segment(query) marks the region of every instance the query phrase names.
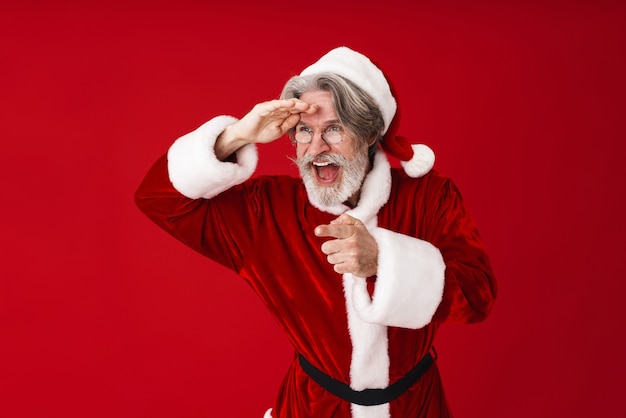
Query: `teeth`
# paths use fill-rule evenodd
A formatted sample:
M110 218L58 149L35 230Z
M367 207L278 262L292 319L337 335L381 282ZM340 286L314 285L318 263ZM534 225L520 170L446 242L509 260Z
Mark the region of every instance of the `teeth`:
M331 163L329 162L313 162L313 165L320 167L331 165Z

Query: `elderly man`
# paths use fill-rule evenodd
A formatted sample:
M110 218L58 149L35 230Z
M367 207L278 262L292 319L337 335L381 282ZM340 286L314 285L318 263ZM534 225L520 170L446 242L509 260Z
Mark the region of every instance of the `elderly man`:
M154 222L190 247L234 271L247 281L280 325L297 353L281 386L274 405L265 415L274 418L324 417L389 418L450 416L432 351L436 329L444 322L466 323L484 320L495 298L496 286L484 246L453 182L432 169L434 155L425 145L412 145L388 131L396 111L396 102L383 72L364 55L343 47L331 51L286 84L280 99L261 103L240 119L220 115L176 141L150 171L135 195L137 204ZM301 179L288 176L252 176L258 160L256 146L277 140L287 134L293 143ZM386 152L401 159L404 170L389 167Z

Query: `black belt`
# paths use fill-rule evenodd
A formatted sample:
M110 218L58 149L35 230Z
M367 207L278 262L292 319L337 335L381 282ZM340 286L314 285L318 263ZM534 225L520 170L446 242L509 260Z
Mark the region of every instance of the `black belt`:
M429 368L433 362L432 354L428 353L404 376L394 383L383 389L367 389L359 391L355 391L348 385L329 376L314 366L303 356L299 354L299 361L302 368L312 379L329 392L351 403L366 406L378 405L387 403L397 398L412 386Z

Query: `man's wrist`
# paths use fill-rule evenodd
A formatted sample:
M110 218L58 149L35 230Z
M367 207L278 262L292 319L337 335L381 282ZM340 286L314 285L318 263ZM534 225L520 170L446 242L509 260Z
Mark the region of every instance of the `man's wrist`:
M237 127L236 128L237 123L236 121L235 123L227 126L217 138L215 145L215 154L218 159L222 161L231 160L236 151L248 144L247 139L238 134Z

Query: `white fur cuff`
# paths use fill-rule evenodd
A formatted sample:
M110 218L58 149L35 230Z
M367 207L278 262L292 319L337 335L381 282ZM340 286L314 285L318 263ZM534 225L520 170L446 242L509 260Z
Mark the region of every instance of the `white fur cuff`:
M173 185L181 194L192 199L203 198L210 198L250 178L256 168L258 157L256 146L249 144L236 151L237 163L219 161L215 155L214 148L217 138L226 127L238 120L232 116L218 116L207 122L194 131L182 136L172 144L168 152L168 164L169 178Z
M439 250L428 242L381 228L376 228L371 231L379 246L379 264L375 291L371 299L364 280L357 280L354 291L354 303L357 313L363 321L385 325L415 329L423 327L429 323L442 299L444 284L445 263Z

